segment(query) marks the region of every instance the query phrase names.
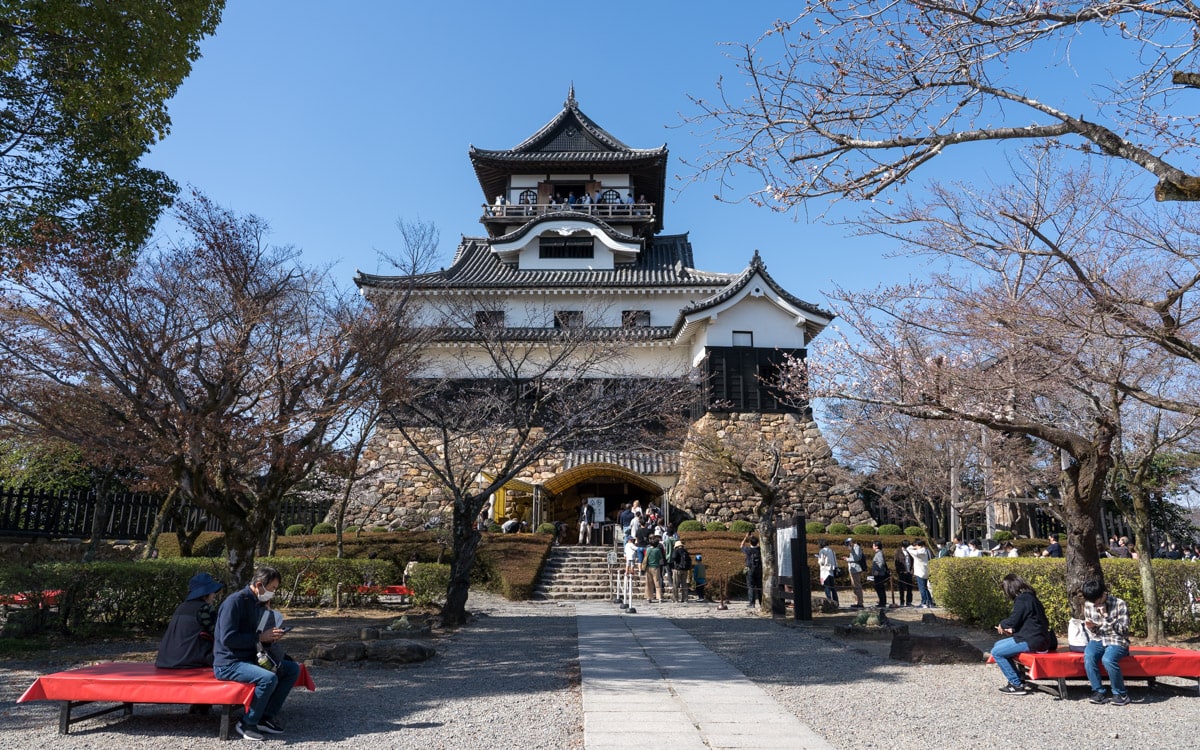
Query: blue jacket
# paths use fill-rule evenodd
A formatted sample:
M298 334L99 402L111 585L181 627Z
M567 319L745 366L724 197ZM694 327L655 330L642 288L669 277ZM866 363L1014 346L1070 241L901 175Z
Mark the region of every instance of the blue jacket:
M226 598L220 605L214 636L214 668L238 662L256 663L259 640L258 625L265 608L251 589L247 586Z

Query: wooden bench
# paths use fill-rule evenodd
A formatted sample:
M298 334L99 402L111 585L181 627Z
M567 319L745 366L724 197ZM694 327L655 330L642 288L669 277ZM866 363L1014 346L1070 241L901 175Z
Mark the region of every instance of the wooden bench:
M255 686L251 684L219 680L214 676L212 668L178 669L159 669L151 663L109 662L56 673L38 678L16 702L21 703L38 700L60 701L59 734L67 735L71 724L120 710L129 716L135 703L177 704L201 704L217 706L220 717L219 738L228 740L232 709L240 705L247 711L253 699ZM117 703L118 705L75 716L71 715L73 709L94 702ZM305 665L301 664L296 686L315 691L315 685Z
M1169 676L1196 679L1198 693L1200 693L1200 651L1168 647L1134 646L1120 664L1124 679L1146 680L1149 686L1155 686L1157 677ZM1082 653L1063 650L1044 654L1022 653L1015 657L1018 670L1039 690L1051 693L1060 699L1065 698L1067 680L1087 680ZM1053 680L1057 684L1053 687L1038 684L1036 680Z

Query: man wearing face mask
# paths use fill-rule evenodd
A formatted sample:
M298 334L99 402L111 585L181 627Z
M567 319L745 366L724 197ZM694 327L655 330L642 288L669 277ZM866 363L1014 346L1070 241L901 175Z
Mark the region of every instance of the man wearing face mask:
M280 735L283 729L277 715L299 674L299 664L289 659L282 659L274 671L259 666L258 657L261 643L264 647L276 643L285 634L283 629L266 626L274 624L265 605L272 599L281 582L280 573L272 567L257 568L248 586L227 597L220 606L214 637L214 674L217 679L255 684L255 692L250 708L235 727L244 739L260 741L265 739L264 733Z

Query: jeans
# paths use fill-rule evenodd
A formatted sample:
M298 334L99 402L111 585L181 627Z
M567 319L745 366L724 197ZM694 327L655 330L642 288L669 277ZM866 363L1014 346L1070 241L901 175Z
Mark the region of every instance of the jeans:
M934 604L928 583L928 578L924 578L919 576L915 576L918 586L920 594L921 604L933 608Z
M1017 642L1012 636L995 642L991 650L991 655L1002 672L1010 685L1019 686L1023 683L1013 663L1012 657L1031 650L1027 642Z
M1104 692L1100 670L1101 663L1108 676L1113 695L1123 695L1127 694L1119 664L1120 659L1128 655L1129 651L1128 646L1118 645L1105 646L1101 640L1090 640L1085 648L1084 655L1085 670L1093 692Z
M761 603L762 595L762 573L759 569L758 571L752 571L747 574L747 588L748 604L751 606Z
M243 725L255 727L263 717L274 718L278 713L299 675L300 668L297 663L288 659L283 659L275 673L248 662L240 662L214 667L214 676L220 680L255 684L254 696L249 710L242 718Z
M825 599L830 602L836 605L839 605L838 595L835 584L835 580L833 575L829 575L822 581Z

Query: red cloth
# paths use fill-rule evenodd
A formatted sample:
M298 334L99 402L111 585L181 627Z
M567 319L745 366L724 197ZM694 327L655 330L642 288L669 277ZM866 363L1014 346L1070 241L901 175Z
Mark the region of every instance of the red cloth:
M254 694L254 685L215 679L212 668L174 669L160 669L149 663L112 662L90 666L39 677L16 702L51 700L228 705L241 704L248 710ZM305 665L301 664L296 684L315 692L315 685Z
M1200 651L1167 647L1135 646L1130 648L1130 654L1121 660L1120 665L1123 676L1140 678L1164 676L1191 677L1200 678ZM1082 652L1058 651L1046 654L1024 653L1015 656L1016 660L1028 667L1030 679L1061 679L1080 678L1086 676Z

